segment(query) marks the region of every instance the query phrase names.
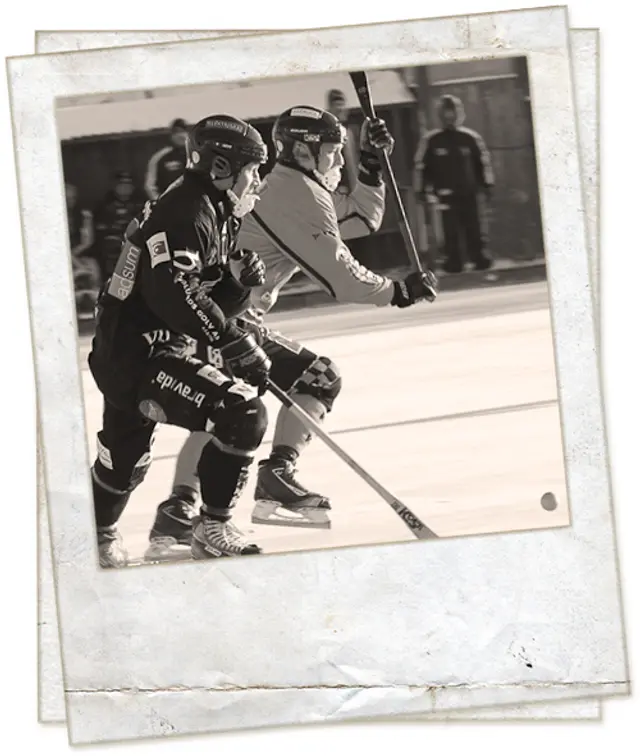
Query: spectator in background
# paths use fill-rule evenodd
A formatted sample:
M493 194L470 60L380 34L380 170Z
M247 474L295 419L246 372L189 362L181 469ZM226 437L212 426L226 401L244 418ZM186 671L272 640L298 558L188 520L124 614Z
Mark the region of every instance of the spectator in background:
M147 168L145 180L145 189L147 196L150 200L155 200L178 178L182 175L186 167L186 139L188 128L186 121L182 119L175 119L170 126L170 136L171 144L159 150L150 158Z
M346 105L346 95L340 90L336 89L332 89L327 93L326 104L326 109L339 120L347 130L348 138L343 151L343 156L345 160L345 164L342 171L342 175L338 190L347 194L351 192L356 185L358 169L359 156L357 150L357 146L359 143L359 131L355 138L351 130L348 125L348 111Z
M136 196L136 191L132 176L126 172L120 172L115 175L113 186L108 192L102 202L95 211L95 224L97 240L97 256L101 271L103 281L110 277L112 273L120 253L124 232L128 224L138 211L142 203L141 198Z
M474 265L476 270L487 270L494 264L486 249L487 240L485 231L484 201L488 200L494 181L490 155L481 136L476 132L462 126L465 116L463 105L459 98L446 94L439 102L438 113L443 128L427 132L423 135L415 157L415 187L422 200L432 204L439 203L442 214L442 226L446 259L444 270L449 273L460 273L464 268L463 246L466 246L467 257Z
M77 315L79 319L88 319L92 318L100 287L100 271L96 260L89 256L94 240L93 218L91 212L79 206L76 186L66 182L65 190L72 269Z

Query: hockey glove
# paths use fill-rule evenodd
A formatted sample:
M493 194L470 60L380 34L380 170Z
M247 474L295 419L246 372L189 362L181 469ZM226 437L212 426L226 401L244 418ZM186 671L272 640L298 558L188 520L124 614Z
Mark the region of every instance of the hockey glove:
M266 267L264 263L257 253L249 251L238 250L231 255L229 262L230 271L234 278L242 285L248 288L258 287L264 285L266 281Z
M260 395L265 393L267 386L267 380L271 366L271 361L262 348L258 346L253 336L247 333L243 333L219 350L226 367L235 377L257 387Z
M391 304L396 307L403 308L410 306L420 301L425 300L433 302L437 295L437 278L430 270L423 272L413 272L402 281L394 281L394 294Z

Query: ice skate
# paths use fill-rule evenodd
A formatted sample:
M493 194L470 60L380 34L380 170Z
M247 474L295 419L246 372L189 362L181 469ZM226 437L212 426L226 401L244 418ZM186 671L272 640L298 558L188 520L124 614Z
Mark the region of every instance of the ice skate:
M195 521L191 545L191 556L196 560L246 555L261 554L262 550L258 545L249 543L242 533L232 522L216 520L202 513Z
M296 480L296 469L293 461L269 459L259 464L257 484L254 497L255 505L252 515L252 522L258 524L330 529L331 523L327 512L331 507L327 497L310 491Z
M149 545L144 556L146 562L156 562L171 561L191 558L191 543L193 527L193 520L196 511L195 506L174 494L158 506L155 519L149 537Z
M105 568L119 568L127 566L128 560L128 554L122 543L122 539L120 534L115 526L109 526L105 527L98 527L97 531L99 560L100 567Z

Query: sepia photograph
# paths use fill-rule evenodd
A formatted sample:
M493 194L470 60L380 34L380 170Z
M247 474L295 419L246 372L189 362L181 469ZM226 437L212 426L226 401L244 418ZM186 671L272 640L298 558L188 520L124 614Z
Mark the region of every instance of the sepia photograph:
M51 549L69 741L74 744L385 716L442 715L483 707L552 703L628 693L607 471L567 13L557 8L246 36L143 44L16 57L8 64Z
M56 116L63 169L85 409L100 565L111 567L551 528L571 524L565 474L527 58L522 55L393 68L58 98Z

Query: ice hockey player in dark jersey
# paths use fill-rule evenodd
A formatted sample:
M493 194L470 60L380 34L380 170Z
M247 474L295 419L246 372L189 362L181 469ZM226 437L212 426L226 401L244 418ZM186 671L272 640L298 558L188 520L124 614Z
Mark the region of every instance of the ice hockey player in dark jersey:
M271 379L319 422L331 410L341 388L341 378L336 363L273 331L262 322L262 316L273 306L283 285L300 269L338 301L404 307L436 297L436 280L432 273L412 274L400 282L374 273L357 262L342 239L367 235L380 228L385 208L385 191L377 149L392 150L394 141L383 121L366 121L361 132L361 155L357 185L349 195L335 193L344 161L342 154L346 132L335 116L316 107L298 106L285 111L277 120L273 132L277 163L260 190L260 201L243 223L239 238L240 247L257 252L268 268L265 284L251 290L252 307L242 316L246 327L252 322L259 341L272 361ZM327 528L329 503L325 495L308 490L296 477L296 461L310 440L307 430L290 411L283 407L278 415L271 456L260 463L252 521L258 523ZM159 554L167 531L161 513L179 502L194 502L198 493L194 466L207 435L195 433L188 438L178 459L172 496L160 505L150 538L149 556Z
M102 567L121 567L128 559L116 526L134 488L142 481L150 465L153 436L158 422L196 431L208 431L207 440L196 463L202 492L202 505L190 546L195 559L260 553L258 545L248 543L231 522L232 509L247 481L249 466L267 427L266 411L261 399L271 362L252 336L242 331L226 313L243 309L250 287L264 283L265 267L256 254L239 252L235 246L240 220L253 206L260 181L258 170L267 158L267 148L254 127L228 115L205 118L188 135L189 162L184 176L129 224L119 260L99 299L96 333L89 358L90 370L104 398L103 418L92 475L100 560ZM219 349L223 366L219 369L198 358L194 350L197 343Z

